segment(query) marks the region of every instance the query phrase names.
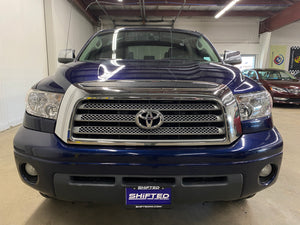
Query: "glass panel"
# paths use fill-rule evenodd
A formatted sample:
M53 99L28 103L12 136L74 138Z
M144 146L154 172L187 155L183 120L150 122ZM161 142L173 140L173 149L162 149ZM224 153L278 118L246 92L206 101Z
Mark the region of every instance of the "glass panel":
M241 70L252 69L256 68L255 67L256 56L254 55L244 55L240 56L242 57L242 63L234 66L238 67Z
M257 72L261 77L262 79L267 80L295 80L296 78L288 72L287 71L277 70L261 70Z
M168 60L172 59L195 60L203 62L219 62L219 59L211 45L206 39L199 35L199 36L187 33L163 31L120 31L117 30L113 33L100 34L91 41L81 55L79 61L94 61L104 59L115 59L138 60Z
M112 56L112 39L113 33L108 33L110 34L106 34L99 36L95 36L94 38L88 45L80 57L80 61L94 61L100 59L110 59Z

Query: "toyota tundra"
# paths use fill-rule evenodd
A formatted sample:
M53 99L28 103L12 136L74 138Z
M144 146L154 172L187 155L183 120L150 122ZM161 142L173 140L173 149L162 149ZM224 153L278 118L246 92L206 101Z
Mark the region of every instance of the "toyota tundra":
M59 57L59 62L64 63L57 71L55 75L47 77L33 86L26 98L26 109L23 124L19 129L14 139L14 152L17 168L21 178L26 184L40 192L43 196L68 201L84 201L116 203L138 208L154 208L167 207L177 202L234 200L247 198L275 183L281 166L283 141L272 121L272 98L263 86L244 76L233 65L241 62L240 52L226 51L222 59L206 37L197 32L176 29L158 28L120 28L112 30L103 30L94 34L75 58L74 51L69 49L62 52Z

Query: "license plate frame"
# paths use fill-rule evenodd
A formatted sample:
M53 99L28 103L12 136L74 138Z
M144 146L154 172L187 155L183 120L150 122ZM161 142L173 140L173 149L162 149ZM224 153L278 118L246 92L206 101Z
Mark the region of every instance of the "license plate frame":
M172 202L172 189L171 187L161 186L156 186L138 185L140 186L135 186L125 187L125 204L127 208L146 209L154 209L167 208L171 208Z

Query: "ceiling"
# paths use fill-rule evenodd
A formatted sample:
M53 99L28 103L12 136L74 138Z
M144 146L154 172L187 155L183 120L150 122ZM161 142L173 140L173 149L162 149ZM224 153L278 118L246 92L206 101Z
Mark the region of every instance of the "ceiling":
M172 27L177 19L182 16L199 16L214 17L215 14L222 9L231 1L229 0L124 0L120 2L117 0L104 1L96 0L68 0L77 6L94 25L99 25L103 19L108 19L112 21L115 27L122 26L152 25L161 26L170 26ZM281 13L293 8L300 6L300 0L240 0L232 9L223 15L229 17L236 16L249 17L253 17L270 18L279 15ZM285 13L285 17L291 14L289 13ZM299 17L297 12L296 20Z

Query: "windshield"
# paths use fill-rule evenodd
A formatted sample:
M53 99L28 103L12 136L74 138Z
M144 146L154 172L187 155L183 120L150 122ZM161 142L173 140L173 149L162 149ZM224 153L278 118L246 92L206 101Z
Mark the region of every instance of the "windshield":
M193 60L197 60L203 62L219 62L219 58L209 43L204 37L186 33L166 31L146 31L142 30L134 31L127 31L117 30L113 33L109 33L101 34L101 33L93 38L84 50L79 58L79 61L97 61L103 59L116 59L139 60L159 60L172 59Z
M296 78L290 74L290 73L286 71L274 70L267 70L263 71L258 71L258 73L263 80L295 80Z

